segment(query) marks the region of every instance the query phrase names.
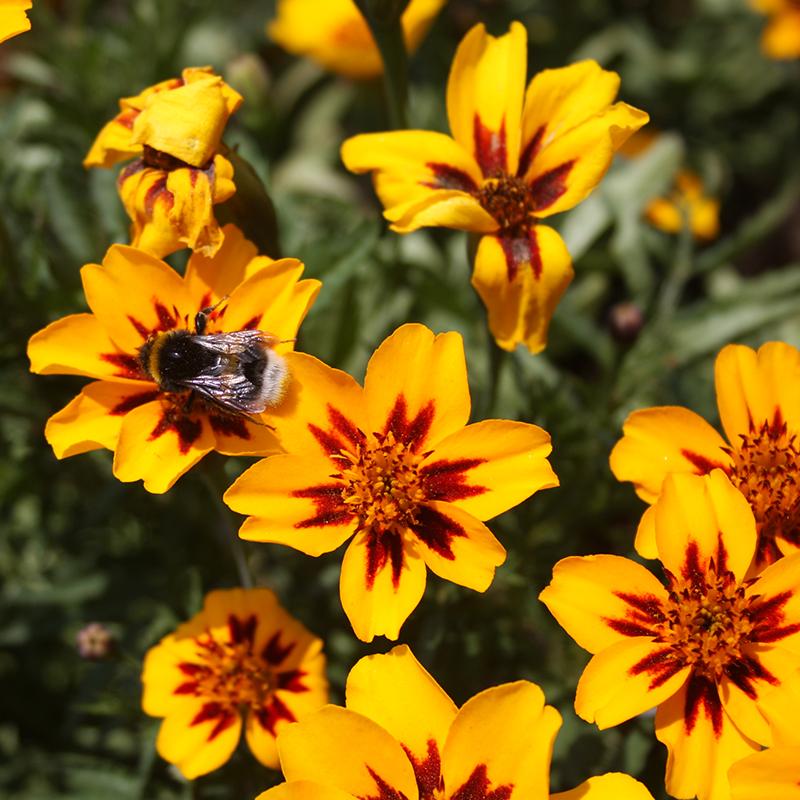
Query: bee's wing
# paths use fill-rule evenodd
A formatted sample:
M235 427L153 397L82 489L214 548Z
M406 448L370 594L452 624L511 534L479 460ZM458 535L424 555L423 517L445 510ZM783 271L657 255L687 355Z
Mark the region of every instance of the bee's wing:
M233 358L240 357L250 354L259 354L274 343L275 337L265 332L254 330L244 330L234 332L199 335L194 337L194 342L206 349L224 356L229 356Z

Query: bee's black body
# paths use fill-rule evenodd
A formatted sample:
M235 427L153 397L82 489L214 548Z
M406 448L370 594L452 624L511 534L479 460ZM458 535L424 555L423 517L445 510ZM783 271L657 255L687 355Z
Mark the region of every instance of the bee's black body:
M174 330L154 335L140 348L139 358L143 371L165 392L176 393L189 391L196 393L212 404L229 413L248 415L257 415L278 401L282 395L286 372L284 360L271 349L273 338L262 331L252 330L210 334L192 333L187 330ZM203 331L205 318L198 314L197 329Z

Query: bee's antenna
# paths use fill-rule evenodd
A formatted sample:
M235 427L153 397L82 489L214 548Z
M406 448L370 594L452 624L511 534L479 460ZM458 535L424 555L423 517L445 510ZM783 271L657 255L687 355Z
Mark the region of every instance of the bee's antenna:
M293 338L289 339L279 340L278 344L290 343L294 343L298 340L296 338Z
M208 317L215 312L217 308L229 299L229 295L225 295L215 304L202 309L195 316L195 331L198 335L202 335L205 331Z

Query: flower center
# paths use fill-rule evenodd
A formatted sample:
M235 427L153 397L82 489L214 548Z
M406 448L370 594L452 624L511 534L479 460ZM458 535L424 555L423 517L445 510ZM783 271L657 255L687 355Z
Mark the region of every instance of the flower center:
M733 574L727 571L718 575L710 564L706 577L692 576L688 579L675 579L670 590L670 599L661 628L660 639L677 651L681 664L692 667L694 672L714 680L721 678L727 666L743 657L742 648L753 628L748 612L750 601L745 595L743 586L737 584Z
M786 423L770 424L765 422L760 429L748 435L743 435L739 449L729 451L734 461L731 480L748 500L758 524L759 532L759 555L772 562L781 555L775 543L776 537L784 538L795 544L800 544L800 443L796 434L788 434Z
M396 441L393 432L383 435L374 433L375 443L362 446L354 453L343 451L339 457L343 462L342 477L346 484L342 497L343 501L358 518L360 529L375 527L384 530L402 530L415 522L415 516L418 506L425 498L418 468L423 456L415 454L403 443Z
M486 181L476 193L476 197L484 209L493 216L504 231L511 236L520 236L530 223L534 205L530 186L521 178L515 176L503 175Z
M276 677L265 660L252 652L252 641L246 638L238 642L219 642L209 631L197 639L199 662L191 665L192 679L196 685L195 694L231 706L248 706L256 708L262 708L276 687Z

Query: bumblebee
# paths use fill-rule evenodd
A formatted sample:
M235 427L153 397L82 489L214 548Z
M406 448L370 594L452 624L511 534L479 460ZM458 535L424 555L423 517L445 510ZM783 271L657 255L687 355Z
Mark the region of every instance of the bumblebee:
M258 415L279 402L283 395L288 374L285 360L272 349L278 340L272 335L260 330L248 330L205 334L208 316L215 309L207 308L195 315L195 333L188 330L173 330L152 335L139 349L138 357L142 370L162 391L172 393L190 392L187 403L187 411L195 395L228 414L247 416Z

